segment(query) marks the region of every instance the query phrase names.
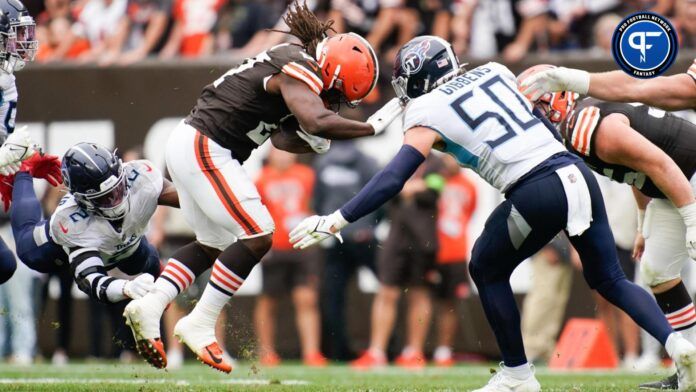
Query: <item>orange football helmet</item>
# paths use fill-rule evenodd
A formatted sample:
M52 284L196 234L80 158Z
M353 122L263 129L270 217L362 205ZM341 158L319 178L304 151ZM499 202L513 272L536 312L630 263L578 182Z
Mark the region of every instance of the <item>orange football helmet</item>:
M316 57L321 69L324 90L336 89L343 95L350 106L355 106L373 90L377 82L379 70L377 57L371 45L362 37L354 33L337 34L322 41L317 47Z
M552 123L561 123L573 110L579 94L569 91L560 91L562 92L548 93L543 94L536 102L532 102L533 105L541 110ZM534 74L552 68L556 67L548 64L540 64L529 68L522 72L517 78L518 85L522 83L526 78ZM525 96L531 101L530 96Z

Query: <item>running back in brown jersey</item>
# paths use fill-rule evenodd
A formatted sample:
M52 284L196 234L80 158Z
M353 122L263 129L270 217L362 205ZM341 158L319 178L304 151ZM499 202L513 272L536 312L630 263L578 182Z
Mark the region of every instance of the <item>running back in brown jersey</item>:
M231 150L234 158L241 162L245 161L253 150L265 142L283 119L292 115L281 95L266 92L266 84L272 76L282 72L304 83L317 95L321 94L322 86L321 69L313 57L307 54L300 45L282 44L245 61L240 65L231 69L215 81L204 88L195 106L185 121L202 133L223 147Z

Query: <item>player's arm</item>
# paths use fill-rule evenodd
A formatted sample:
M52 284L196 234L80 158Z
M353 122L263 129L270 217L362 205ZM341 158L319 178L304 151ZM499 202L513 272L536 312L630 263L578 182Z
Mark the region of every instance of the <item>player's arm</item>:
M76 283L79 289L93 299L108 303L114 303L129 299L135 299L141 297L154 288L154 279L152 275L147 274L143 274L132 280L119 279L108 276L103 262L97 249L93 248L78 248L69 248L69 259L72 272Z
M629 126L628 119L622 114L611 114L602 120L595 133L595 150L598 157L608 163L617 164L625 166L647 175L655 184L672 202L677 208L682 207L696 202L696 198L688 180L674 161L663 151Z
M175 185L170 181L163 177L163 187L158 199L158 205L168 206L171 207L178 208L180 207L178 195Z
M400 192L406 182L413 174L429 154L433 144L441 140L440 136L433 130L423 127L415 127L406 132L403 146L392 160L365 185L359 193L331 215L325 216L314 216L304 219L290 234L290 240L295 248L303 249L313 245L331 236L339 236L339 231L348 224L355 221L377 209Z
M524 80L521 87L524 94L531 94L532 99L536 99L545 92L563 91L568 90L590 95L603 100L625 102L640 102L667 110L675 110L688 109L696 107L696 81L687 74L681 74L665 77L659 77L652 79L642 79L634 78L621 71L615 71L603 73L590 73L580 70L562 67L558 67L537 73Z
M651 199L635 187L631 187L633 195L637 205L637 222L636 233L634 241L634 247L632 253L633 260L640 261L644 252L645 246L645 239L643 236L643 224L646 208Z
M282 73L278 73L269 83L276 79L281 94L287 106L297 119L301 127L309 134L335 140L356 138L375 134L375 130L370 124L344 118L325 107L321 98L304 83Z

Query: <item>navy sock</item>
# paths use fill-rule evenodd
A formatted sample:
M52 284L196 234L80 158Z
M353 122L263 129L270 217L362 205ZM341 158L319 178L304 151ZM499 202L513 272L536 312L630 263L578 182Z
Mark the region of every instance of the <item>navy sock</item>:
M596 289L607 300L627 313L637 324L660 342L664 346L668 337L673 331L665 316L651 295L639 286L624 278L601 284Z
M0 284L4 283L12 277L15 271L17 266L15 257L11 250L7 246L4 241L0 237Z

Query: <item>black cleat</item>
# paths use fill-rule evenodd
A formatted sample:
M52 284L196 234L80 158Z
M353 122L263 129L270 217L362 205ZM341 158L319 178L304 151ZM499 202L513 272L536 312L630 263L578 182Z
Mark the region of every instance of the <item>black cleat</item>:
M640 390L678 390L678 377L676 373L672 375L659 381L652 382L646 383L639 385Z

